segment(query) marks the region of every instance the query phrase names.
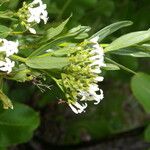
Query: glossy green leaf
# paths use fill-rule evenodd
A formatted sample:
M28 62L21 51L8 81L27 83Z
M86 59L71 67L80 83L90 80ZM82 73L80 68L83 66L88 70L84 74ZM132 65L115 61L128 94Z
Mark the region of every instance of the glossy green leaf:
M16 103L18 104L14 104L14 110L6 110L0 113L0 146L5 147L14 144L22 143L27 141L32 137L33 133L34 130L38 127L39 123L39 118L38 113L37 113L32 109L25 105Z
M55 69L61 69L67 65L68 65L69 61L67 57L52 57L48 55L43 55L35 57L34 57L27 59L26 64L28 66L35 69L50 69L48 70Z
M149 113L150 113L150 75L143 73L137 73L132 79L131 83L131 87L134 95L139 102L143 107L146 112Z
M105 28L102 29L90 37L89 39L91 39L95 37L99 36L99 41L98 39L99 42L103 40L104 38L116 31L124 27L125 27L129 26L133 24L131 21L119 21L121 22L117 22L105 27Z
M148 31L141 31L129 33L118 38L114 41L107 47L105 48L105 52L117 50L123 48L124 48L135 45L136 44L150 40L150 30L146 30Z

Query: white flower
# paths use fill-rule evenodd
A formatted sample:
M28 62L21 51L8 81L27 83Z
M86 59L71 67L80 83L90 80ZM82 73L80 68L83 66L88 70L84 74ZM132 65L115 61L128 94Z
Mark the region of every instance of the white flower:
M28 27L26 28L31 32L29 33L36 34L36 30L34 28Z
M90 40L93 44L93 50L89 52L91 53L89 54L93 55L88 59L91 61L90 67L90 71L94 74L95 74L95 78L93 79L93 83L90 84L88 90L89 91L80 91L80 89L78 94L80 97L81 98L80 101L88 101L88 100L90 101L95 100L94 104L98 104L104 97L103 92L101 89L100 90L97 84L98 82L103 81L104 77L103 77L99 75L101 72L101 67L106 66L104 62L104 54L103 50L99 45L97 41L98 41L98 37L96 37Z
M14 53L18 53L18 49L19 43L17 40L16 42L5 40L7 39L1 39L2 45L0 48L0 51L4 51L6 53L6 57L8 57L14 54Z
M40 3L38 4L42 5L42 0L35 0L30 4L34 4L33 5Z
M70 107L74 113L78 114L84 112L85 112L85 108L87 107L87 103L83 104L82 105L77 102L71 104L70 102L69 105Z
M29 9L28 7L29 15L29 19L28 17L27 22L31 23L32 22L40 23L41 20L43 20L45 24L46 24L48 20L48 16L47 18L48 14L48 11L47 13L46 8L47 7L45 3L44 5L41 0L36 0L31 3ZM32 7L36 4L38 4L40 5L36 7Z
M14 68L15 62L10 60L9 58L5 58L5 61L0 61L0 70L6 72L7 72L8 75L12 70L13 66Z
M98 42L99 36L97 36L91 39L90 40L91 42L96 43Z
M94 101L94 104L98 104L104 97L103 92L99 87L97 83L103 81L104 77L103 77L99 74L102 72L101 69L105 65L104 58L104 53L103 48L99 46L98 42L98 36L90 41L86 41L81 44L79 48L78 47L76 48L75 46L76 51L69 56L70 65L68 65L66 69L65 67L64 73L60 76L62 77L62 82L61 86L63 87L66 92L66 97L67 97L69 101L69 105L73 112L77 114L84 112L85 112L85 108L87 107L87 103L86 103L82 105L77 102L82 101Z

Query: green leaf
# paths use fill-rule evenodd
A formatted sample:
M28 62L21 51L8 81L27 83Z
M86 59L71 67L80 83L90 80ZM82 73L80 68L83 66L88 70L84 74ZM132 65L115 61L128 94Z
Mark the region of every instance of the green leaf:
M150 75L143 73L138 73L134 76L133 77L131 83L131 87L134 95L139 102L143 107L146 112L149 113L150 113Z
M102 68L105 70L120 70L120 69L117 65L109 63L106 63L106 66Z
M134 47L130 47L119 49L116 51L112 51L113 54L122 55L136 57L150 57L150 51L148 51L144 50L144 48L140 46L132 46Z
M3 108L6 109L10 108L13 109L13 106L9 98L0 90L0 100L1 100L3 104Z
M14 103L14 110L6 110L1 113L0 114L0 145L3 147L9 146L15 144L22 143L27 141L32 137L33 133L34 130L38 127L39 123L39 115L32 109L25 105L16 103L15 105Z
M35 69L50 69L48 70L55 69L61 69L67 65L68 65L69 61L67 57L52 57L48 55L40 55L40 56L29 58L27 59L26 64L28 66Z
M44 37L43 40L44 38L43 42L45 42L53 38L61 33L68 22L71 16L63 22L58 26L55 28L52 27L46 31L46 36L44 36Z
M9 19L13 21L16 21L18 19L12 18L14 14L12 11L0 11L0 18L7 19Z
M124 48L135 45L136 44L150 40L150 30L146 31L141 31L129 33L118 38L114 41L107 47L105 48L105 52L117 50L123 48Z
M11 0L0 0L0 6L1 6L5 3L9 2Z
M145 128L144 135L144 139L148 142L150 142L150 123L146 129Z
M2 25L0 25L0 38L6 38L12 31L12 29Z
M129 26L133 24L131 21L119 21L121 22L117 22L105 27L105 28L102 29L90 37L89 39L91 39L95 37L99 36L99 41L98 39L99 42L103 40L104 38L116 31L124 27L125 27Z
M29 74L31 74L31 70L28 69L26 65L22 64L21 65L20 64L18 68L14 68L13 73L11 77L9 79L18 81L19 82L23 82L32 80L34 78Z
M50 42L43 45L36 50L32 52L30 56L28 57L30 58L34 56L37 56L41 54L47 50L53 47L54 46L59 45L61 43L66 42L78 36L78 35L82 35L80 34L85 33L89 31L90 29L90 27L86 26L80 26L76 27L70 30L65 34L57 38L52 41L50 41Z

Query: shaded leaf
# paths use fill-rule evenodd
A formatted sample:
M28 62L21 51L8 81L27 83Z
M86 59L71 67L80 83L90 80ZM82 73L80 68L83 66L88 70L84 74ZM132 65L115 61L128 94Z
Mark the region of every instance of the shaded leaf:
M137 73L132 79L131 83L131 87L134 95L139 102L143 107L146 112L149 113L150 113L150 75L143 73Z
M113 54L122 55L130 56L135 57L150 57L150 51L147 51L143 49L145 48L138 46L133 46L135 47L130 47L119 49L116 51L112 51Z
M39 117L37 113L32 109L25 105L16 103L15 105L14 103L14 110L6 110L1 113L0 114L0 145L3 147L9 146L13 144L16 144L28 141L32 136L33 135L33 131L38 127L39 123Z
M0 89L0 100L1 100L3 104L3 108L6 109L10 108L13 109L13 106L11 101Z
M144 135L144 139L148 142L150 142L150 123L146 129L145 128Z

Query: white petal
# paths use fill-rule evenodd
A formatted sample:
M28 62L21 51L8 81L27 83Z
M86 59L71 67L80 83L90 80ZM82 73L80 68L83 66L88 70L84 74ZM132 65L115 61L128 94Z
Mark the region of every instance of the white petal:
M103 92L100 88L100 95L97 95L95 100L97 101L93 103L96 105L104 98Z
M99 90L98 85L96 84L91 84L89 88L89 91L91 94L94 90L94 92Z
M0 61L0 67L5 65L5 62L4 61Z
M30 32L31 33L36 34L36 30L33 28L28 28Z
M100 82L104 80L104 77L100 76L99 76L95 78L95 81L99 81Z
M96 43L98 42L99 36L97 36L91 39L90 40L91 42Z
M79 113L77 109L73 106L71 105L73 104L69 104L70 107L75 114L78 114Z
M91 72L99 74L100 72L101 74L101 70L98 68L94 68L96 69L92 69Z

